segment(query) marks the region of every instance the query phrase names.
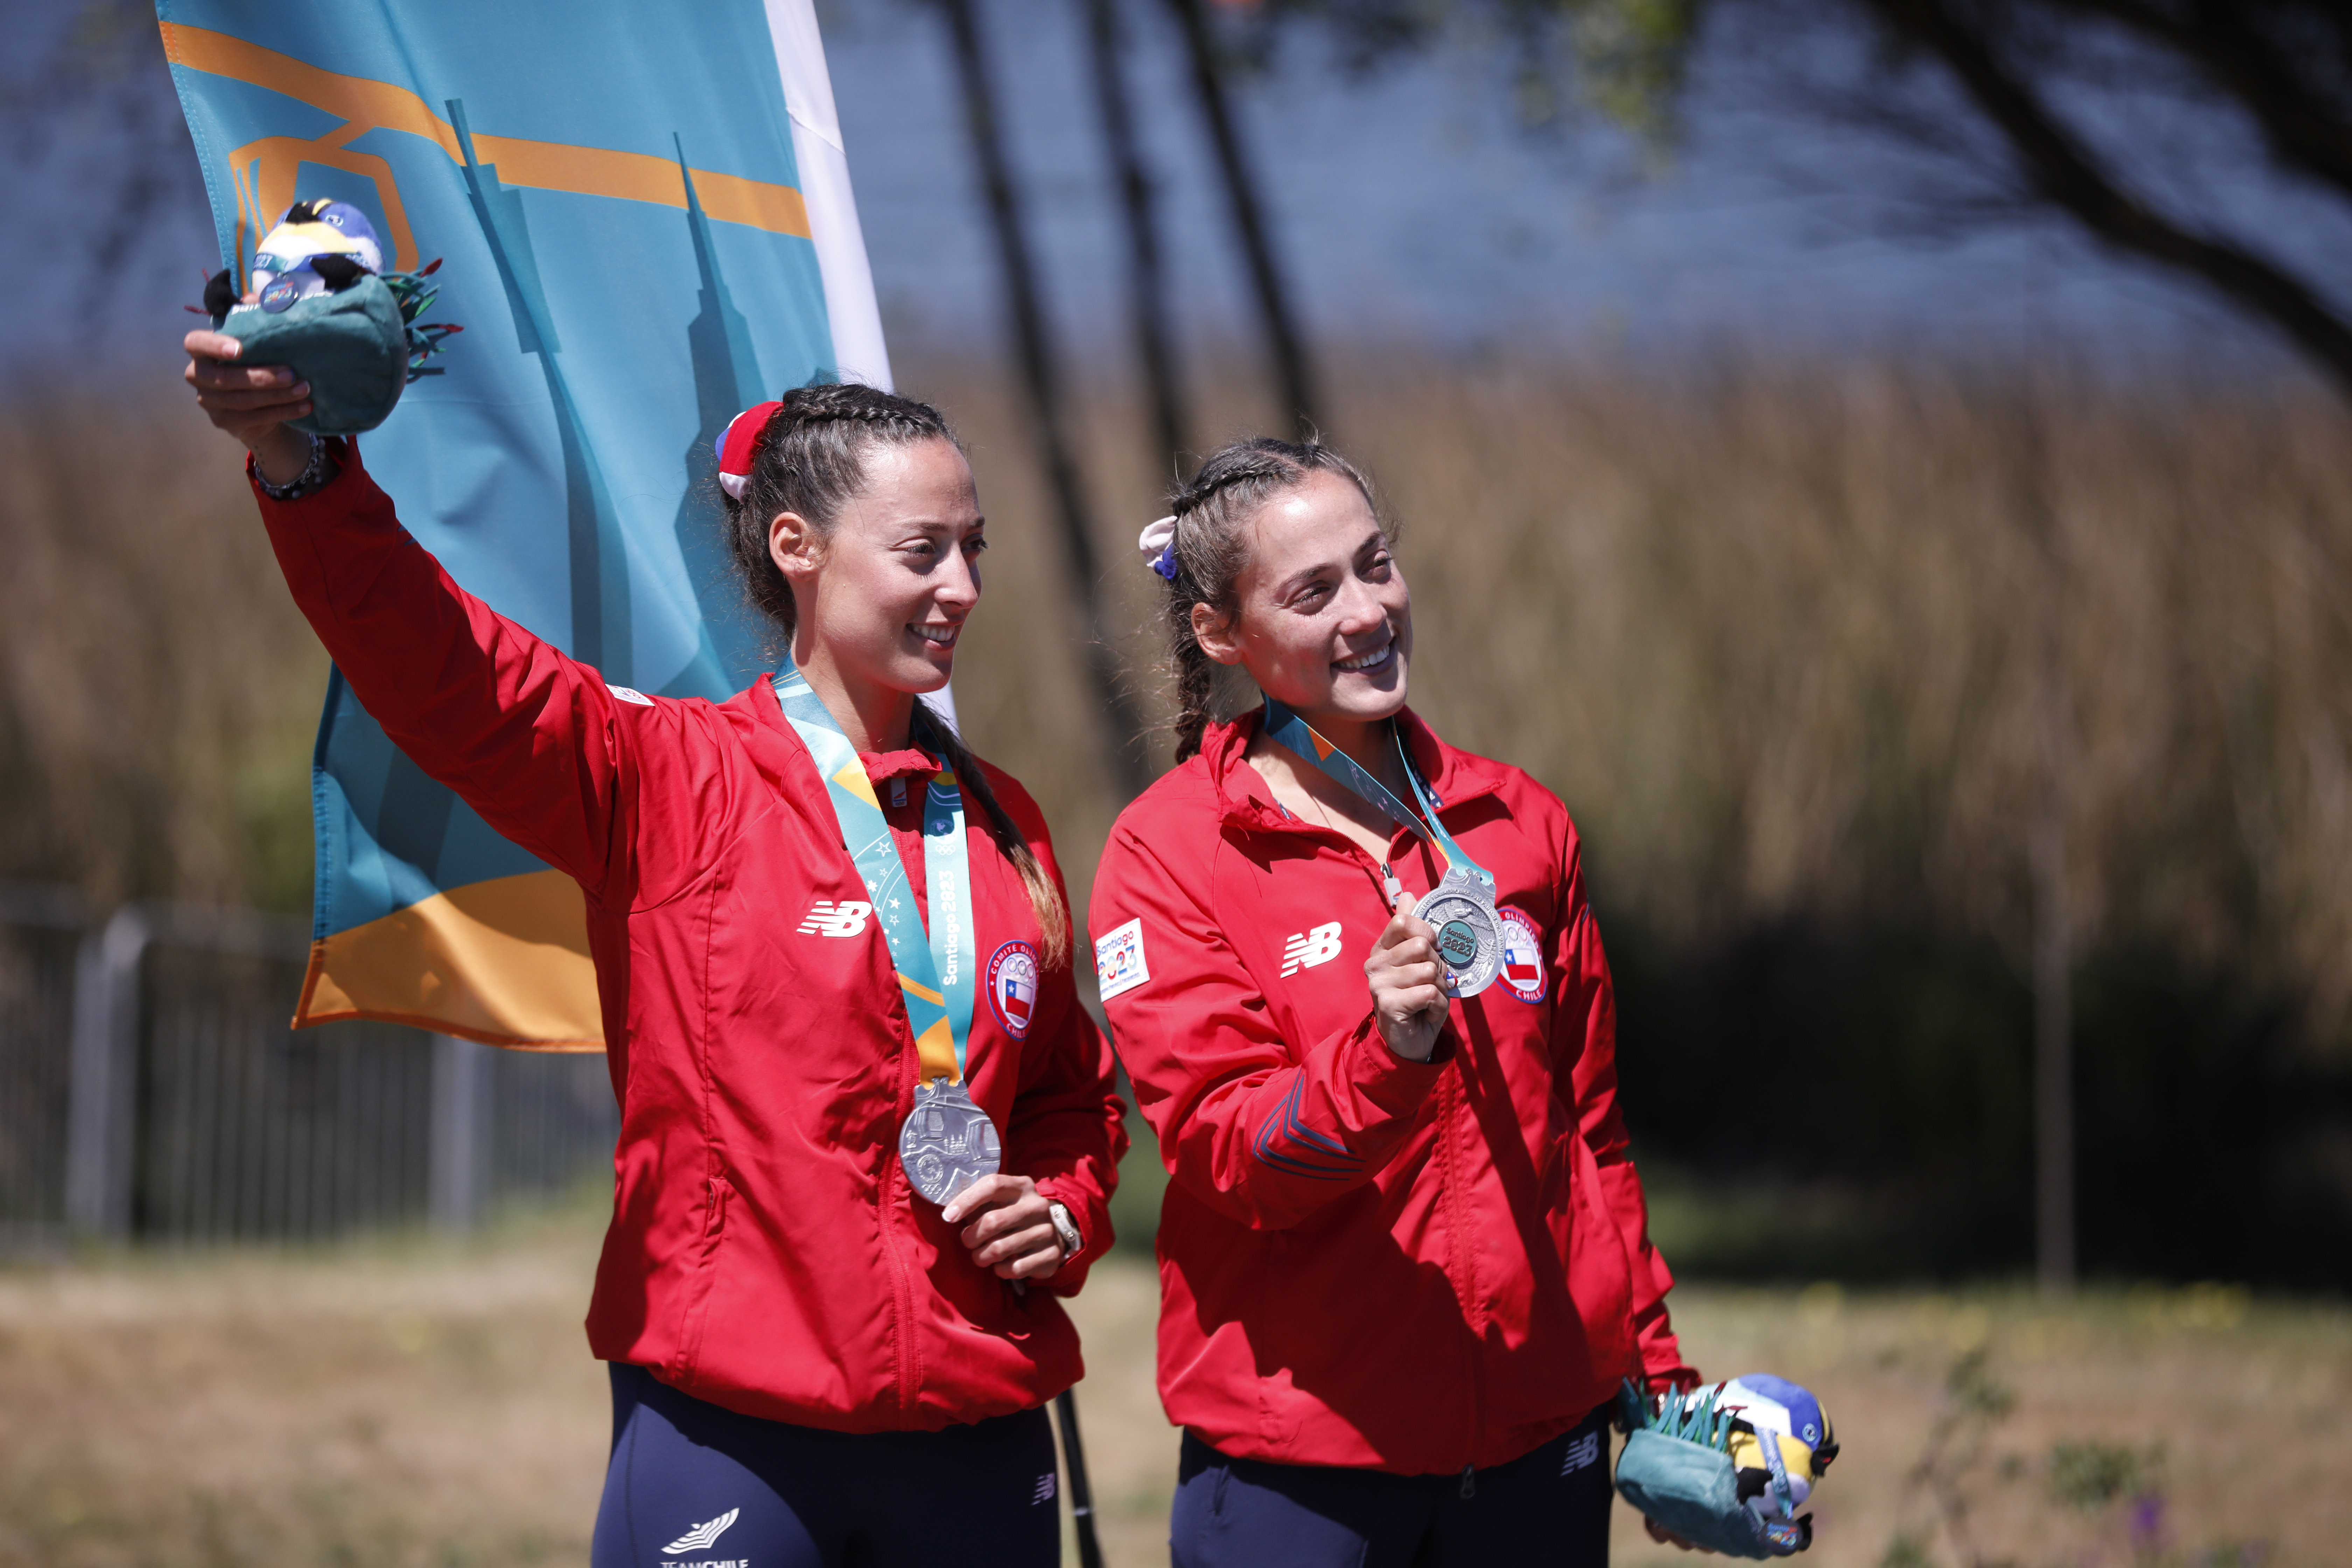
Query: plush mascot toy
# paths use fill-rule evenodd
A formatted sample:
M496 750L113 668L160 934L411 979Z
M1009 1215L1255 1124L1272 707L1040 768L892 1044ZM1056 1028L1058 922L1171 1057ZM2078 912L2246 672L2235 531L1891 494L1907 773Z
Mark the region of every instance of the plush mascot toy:
M415 274L383 272L381 244L364 214L346 202L297 202L259 245L250 270L248 293L240 300L228 269L207 280L204 310L216 329L245 342L247 363L289 366L310 384L313 413L291 423L320 437L350 436L374 428L388 417L407 383L441 371L425 363L459 326L415 323L438 293L423 280L439 268L438 259Z
M1792 1555L1811 1544L1811 1515L1798 1513L1839 1451L1831 1425L1815 1396L1800 1385L1766 1374L1747 1374L1724 1383L1646 1399L1628 1383L1620 1394L1620 1419L1631 1433L1617 1468L1616 1487L1631 1504L1664 1528L1727 1556L1754 1559Z

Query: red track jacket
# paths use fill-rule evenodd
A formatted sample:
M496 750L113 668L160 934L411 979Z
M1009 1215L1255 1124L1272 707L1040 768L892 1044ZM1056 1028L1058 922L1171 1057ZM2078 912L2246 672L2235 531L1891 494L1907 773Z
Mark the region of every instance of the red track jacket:
M1079 1259L1024 1296L976 1264L934 1205L911 1196L896 1152L916 1080L918 1056L882 932L804 921L814 901L865 900L824 785L765 680L722 704L617 696L597 675L460 590L404 529L346 443L343 473L313 497L260 506L289 586L367 710L425 772L453 788L501 833L576 879L584 889L612 1079L622 1107L614 1204L586 1327L598 1358L641 1364L691 1394L757 1416L849 1432L938 1428L1037 1406L1082 1375L1076 1334L1060 1305L1112 1238L1106 1205L1126 1142L1108 1046L1075 998L1067 965L1045 973L1023 1037L984 1000L970 1031L971 1089L1003 1131L1004 1166L1069 1206L1088 1245ZM976 823L969 857L981 960L1040 935L1017 872ZM1054 867L1045 828L1025 791L992 768L995 791L1047 867ZM919 898L919 786L893 818ZM903 752L867 761L877 779L936 765Z
M1579 1422L1630 1375L1692 1382L1666 1318L1671 1275L1647 1239L1645 1205L1615 1100L1613 1004L1600 939L1583 893L1576 834L1561 802L1522 772L1448 747L1408 711L1402 722L1450 831L1496 880L1508 927L1505 976L1453 1012L1428 1065L1395 1058L1375 1032L1362 963L1388 918L1378 867L1339 834L1287 815L1244 755L1263 712L1210 730L1202 753L1163 777L1118 818L1095 884L1090 923L1114 1037L1172 1176L1160 1225L1160 1389L1169 1415L1230 1457L1438 1474L1511 1460ZM1391 865L1416 897L1443 873L1433 854L1401 828L1391 842Z

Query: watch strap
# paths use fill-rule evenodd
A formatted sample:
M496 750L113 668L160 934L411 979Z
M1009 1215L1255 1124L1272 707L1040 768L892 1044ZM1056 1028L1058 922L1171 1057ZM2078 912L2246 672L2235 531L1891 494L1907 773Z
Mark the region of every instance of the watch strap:
M1049 1215L1064 1251L1064 1262L1075 1258L1084 1250L1085 1241L1067 1205L1058 1200L1048 1200Z

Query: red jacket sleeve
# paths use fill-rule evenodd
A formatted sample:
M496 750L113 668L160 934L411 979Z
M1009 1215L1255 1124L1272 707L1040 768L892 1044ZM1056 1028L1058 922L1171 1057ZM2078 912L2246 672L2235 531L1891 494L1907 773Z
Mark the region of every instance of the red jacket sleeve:
M1260 985L1223 935L1217 918L1131 829L1116 827L1097 878L1091 921L1097 937L1139 919L1149 979L1106 1000L1122 1058L1172 1179L1218 1212L1257 1229L1285 1228L1376 1176L1403 1145L1452 1049L1451 1025L1426 1064L1400 1059L1381 1040L1370 1014L1311 1043L1290 1042L1272 1024Z
M1004 1171L1032 1177L1045 1195L1067 1206L1085 1243L1079 1257L1044 1281L1045 1287L1060 1295L1075 1295L1094 1262L1107 1252L1115 1239L1108 1205L1129 1142L1109 1043L1076 997L1073 976L1073 961L1040 970L1038 1010L1004 1141ZM1067 895L1041 815L1021 785L990 767L988 776L999 799L1048 872L1066 908Z
M1570 833L1562 907L1565 912L1553 956L1553 973L1559 976L1553 1016L1552 1055L1556 1071L1566 1068L1581 1131L1598 1167L1603 1200L1614 1219L1626 1252L1632 1286L1632 1309L1643 1367L1653 1383L1696 1386L1698 1373L1683 1362L1665 1302L1674 1277L1648 1237L1646 1201L1630 1152L1630 1143L1617 1100L1613 991L1599 932L1582 883L1580 851Z
M632 729L692 724L683 704L625 705L597 673L465 593L399 523L393 506L346 442L338 444L342 470L319 492L288 502L257 494L274 550L292 594L363 707L421 769L461 796L503 836L576 879L591 897L641 896L648 889L608 886L630 858L625 808L635 756L650 753L691 769L712 755L709 748L624 744ZM696 796L725 786L715 778L671 781L681 820L665 825L665 837L690 842Z

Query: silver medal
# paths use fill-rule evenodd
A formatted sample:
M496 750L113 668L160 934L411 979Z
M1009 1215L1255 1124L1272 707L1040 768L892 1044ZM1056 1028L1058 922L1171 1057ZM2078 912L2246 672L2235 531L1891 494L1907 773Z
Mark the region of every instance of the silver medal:
M1451 978L1447 989L1457 998L1474 997L1493 983L1500 972L1502 951L1501 925L1493 896L1480 878L1458 867L1448 869L1437 887L1419 901L1412 913L1435 930L1439 960Z
M990 1118L971 1098L964 1086L943 1078L919 1084L912 1110L902 1126L898 1142L902 1164L914 1189L935 1204L943 1205L979 1179L999 1172L1002 1158L1001 1139Z

